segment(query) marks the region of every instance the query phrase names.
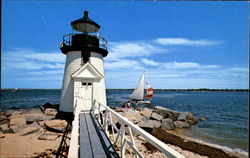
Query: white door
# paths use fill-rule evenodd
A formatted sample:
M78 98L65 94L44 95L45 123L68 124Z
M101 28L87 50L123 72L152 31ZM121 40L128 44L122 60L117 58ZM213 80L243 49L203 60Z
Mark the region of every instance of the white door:
M79 109L86 111L84 110L89 111L91 109L92 105L92 81L90 80L82 80L81 83L80 94L81 106L80 104L81 108Z

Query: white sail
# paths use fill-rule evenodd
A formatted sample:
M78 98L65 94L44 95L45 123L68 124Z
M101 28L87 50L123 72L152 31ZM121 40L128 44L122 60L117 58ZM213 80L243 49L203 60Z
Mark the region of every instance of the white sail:
M144 94L144 73L143 73L141 78L137 86L129 97L130 98L132 99L143 100Z

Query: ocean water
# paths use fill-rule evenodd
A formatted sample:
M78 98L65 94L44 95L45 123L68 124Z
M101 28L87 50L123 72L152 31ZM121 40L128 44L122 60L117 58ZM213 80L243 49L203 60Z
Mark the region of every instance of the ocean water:
M249 103L248 92L213 92L175 91L155 91L152 103L155 106L161 106L178 111L190 111L198 118L203 117L207 120L199 121L197 125L192 126L188 129L181 129L181 133L189 137L195 138L201 141L209 143L225 149L240 153L247 154L249 145L249 139L248 135L249 131ZM12 109L28 108L33 107L38 107L48 102L55 104L59 104L60 98L60 90L21 90L14 93L7 91L1 91L1 104L0 111L4 111ZM107 90L107 101L109 106L121 106L122 102L128 101L128 97L132 92L128 90Z

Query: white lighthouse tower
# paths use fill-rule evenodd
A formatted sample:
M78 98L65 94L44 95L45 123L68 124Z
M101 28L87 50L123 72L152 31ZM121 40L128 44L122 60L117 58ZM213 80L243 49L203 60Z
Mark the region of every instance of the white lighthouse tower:
M83 17L77 20L71 22L72 29L77 33L63 36L63 42L60 47L62 53L66 55L66 59L63 82L61 94L60 105L59 110L63 112L74 112L75 107L76 108L81 111L89 111L95 99L102 104L106 105L106 94L104 72L104 68L103 57L106 57L108 53L106 45L107 43L104 39L99 36L99 32L100 26L88 17L88 13L86 10Z

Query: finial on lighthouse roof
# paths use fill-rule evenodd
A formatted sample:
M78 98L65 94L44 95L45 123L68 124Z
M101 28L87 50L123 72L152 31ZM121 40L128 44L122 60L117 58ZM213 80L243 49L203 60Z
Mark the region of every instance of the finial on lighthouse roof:
M88 11L84 11L84 17L87 18L88 18Z
M71 25L76 31L89 33L98 32L99 28L100 30L100 25L99 25L88 17L88 11L84 11L84 16L81 18L77 20L71 22Z

